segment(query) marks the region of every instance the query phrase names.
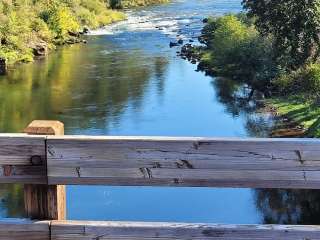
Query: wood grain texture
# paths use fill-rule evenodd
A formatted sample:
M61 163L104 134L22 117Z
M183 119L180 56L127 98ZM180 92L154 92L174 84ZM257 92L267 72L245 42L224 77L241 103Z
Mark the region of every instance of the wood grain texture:
M320 141L313 139L226 139L190 138L133 137L77 137L73 136L65 137L52 137L48 136L47 143L48 169L48 178L49 184L91 184L106 185L185 186L216 187L302 188L320 189Z
M66 217L66 197L65 186L61 185L46 185L24 184L24 201L26 215L30 218L33 219L59 220L64 220ZM31 123L28 126L24 131L25 133L37 135L64 135L64 124L58 121L35 120ZM45 161L45 175L47 181L47 158ZM45 136L45 147L47 146Z
M40 137L21 135L16 135L0 134L0 183L24 183L47 184L46 169L46 156L45 137Z
M320 240L320 226L266 225L233 225L211 224L194 224L172 223L154 223L148 222L144 223L138 222L107 222L73 221L41 221L43 222L1 220L0 223L0 240L96 240L169 240L191 240L195 239L202 240L253 240Z
M37 185L25 184L24 187L24 200L25 212L28 218L32 219L49 220L64 220L66 217L66 191L64 185Z
M63 123L59 121L39 120L34 120L24 129L24 133L25 133L33 135L64 135L64 125Z
M0 240L50 240L50 233L49 228L50 222L46 221L36 222L20 220L1 220L0 223Z
M197 239L202 240L206 239L225 240L281 240L320 240L320 226L291 226L269 225L220 225L214 224L210 225L202 224L188 224L166 223L151 223L117 222L81 222L71 221L61 222L53 221L51 224L51 240L117 240L121 239L126 240L152 240L159 239L164 240L175 239L188 240Z

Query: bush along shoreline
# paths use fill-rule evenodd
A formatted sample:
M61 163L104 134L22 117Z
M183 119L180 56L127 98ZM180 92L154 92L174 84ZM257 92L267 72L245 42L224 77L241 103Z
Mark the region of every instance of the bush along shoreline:
M244 0L243 5L245 12L238 14L230 14L220 17L204 19L204 27L198 41L202 42L202 46L184 45L181 50L180 56L193 62L198 62L198 71L204 71L209 75L228 80L248 89L246 97L248 101L253 100L258 101L275 116L277 120L275 127L269 136L278 137L320 137L320 50L320 1L307 2L303 1L286 0L284 5L281 1L262 1L264 4L254 0Z
M37 57L46 55L58 46L65 44L72 44L86 41L81 38L82 35L87 33L90 29L94 29L119 21L126 20L126 15L119 8L144 6L144 5L168 2L167 0L95 0L40 0L36 1L30 0L7 0L5 1L0 1L0 74L5 74L8 65L12 65L21 62L31 62Z

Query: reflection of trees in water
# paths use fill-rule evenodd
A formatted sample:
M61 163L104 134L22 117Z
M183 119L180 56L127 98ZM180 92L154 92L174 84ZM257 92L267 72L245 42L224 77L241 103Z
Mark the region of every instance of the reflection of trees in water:
M19 218L23 217L24 213L24 207L23 190L23 186L21 185L12 184L8 185L2 185L4 184L0 185L0 199L1 203L0 204L2 211L0 216L3 217L8 217Z
M225 105L226 111L234 117L243 116L246 118L246 127L248 135L254 137L264 137L268 136L271 128L272 119L265 114L257 113L257 110L261 107L259 103L256 99L261 97L258 92L253 93L246 85L240 84L232 80L224 78L215 78L212 83L217 93L217 97L218 101Z
M165 87L164 85L165 83L165 75L168 63L168 61L166 58L162 57L156 57L154 61L154 71L156 82L157 91L158 95L162 95Z
M146 90L153 79L158 96L163 93L165 79L164 74L168 63L165 58L160 56L152 57L146 57L142 51L117 51L106 54L99 48L89 45L76 45L64 48L50 55L46 60L37 62L33 64L26 64L18 66L6 76L0 78L0 132L21 132L26 125L35 119L55 119L60 120L74 129L88 129L92 127L99 129L107 129L110 123L117 124L120 120L122 114L129 106L136 111L140 110ZM0 189L2 216L19 217L23 215L23 191L21 186L15 185L2 185ZM103 45L99 47L107 47Z
M261 212L263 219L263 223L268 224L320 224L320 191L312 190L290 190L268 189L257 189L259 190L254 190L257 209ZM264 137L268 136L272 126L269 119L262 114L257 114L256 112L260 106L259 106L258 102L250 99L250 95L251 91L243 85L240 85L231 80L221 78L217 78L212 82L217 92L217 99L226 106L226 111L233 115L235 117L241 115L246 117L246 128L249 136L258 137Z
M320 191L312 190L287 190L265 189L260 189L255 191L256 204L258 209L261 213L263 217L263 223L268 224L320 224Z
M64 121L66 126L70 126L74 129L86 129L92 127L99 129L107 129L110 123L115 124L119 122L124 111L129 107L137 112L141 107L146 90L152 79L157 89L157 93L162 94L164 86L164 75L167 65L166 58L159 56L147 56L142 51L136 50L128 51L124 50L105 52L106 45L77 45L64 48L52 54L44 61L40 61L34 64L21 65L0 80L0 132L20 132L32 119L56 119ZM111 45L106 47L113 49Z

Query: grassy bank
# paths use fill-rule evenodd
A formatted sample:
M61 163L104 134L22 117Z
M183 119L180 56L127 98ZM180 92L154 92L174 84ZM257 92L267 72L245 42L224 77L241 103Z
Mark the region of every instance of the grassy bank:
M320 137L320 110L319 106L310 101L306 101L302 98L297 96L292 96L288 98L271 98L266 101L269 106L274 106L275 110L281 119L286 119L292 124L298 126L302 126L305 130L304 137Z

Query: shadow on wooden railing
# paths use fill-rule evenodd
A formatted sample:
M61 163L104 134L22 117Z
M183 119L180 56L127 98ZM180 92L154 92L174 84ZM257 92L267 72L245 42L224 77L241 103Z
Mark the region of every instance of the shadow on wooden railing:
M53 239L57 240L78 239L95 239L99 240L108 239L217 239L280 239L293 240L320 239L320 227L314 226L247 225L211 225L155 223L93 222L64 221L66 209L65 189L64 184L135 186L241 187L260 188L287 188L320 189L320 141L315 139L227 139L193 138L141 137L110 137L64 136L63 124L55 121L34 121L26 129L24 134L0 134L0 183L25 183L25 205L26 213L31 219L48 220L39 222L24 221L20 222L1 221L0 226L0 239Z

